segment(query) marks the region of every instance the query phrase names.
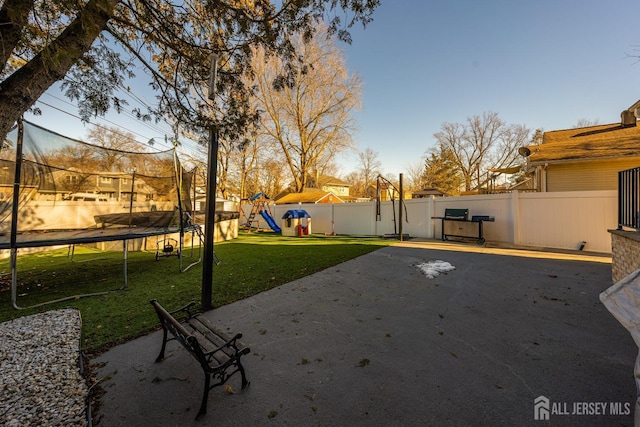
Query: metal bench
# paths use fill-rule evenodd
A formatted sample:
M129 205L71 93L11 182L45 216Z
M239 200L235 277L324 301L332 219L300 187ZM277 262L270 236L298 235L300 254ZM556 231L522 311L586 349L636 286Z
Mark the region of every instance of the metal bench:
M475 239L478 245L482 245L486 242L483 236L483 223L495 221L494 217L488 216L472 216L470 221L468 217L469 213L469 209L453 208L446 208L444 216L440 217L431 217L435 219L441 219L442 223L441 228L441 232L442 240L444 241L451 237Z
M240 387L244 390L249 384L245 375L245 371L241 363L241 356L250 353L250 349L242 345L238 340L243 336L239 333L231 337L219 330L200 314L190 312L195 306L195 301L175 311L169 312L154 299L149 302L154 307L163 328L163 340L161 350L155 362L161 362L164 358L165 349L167 341L178 340L200 364L205 374L205 383L201 406L195 420L206 414L207 403L209 391L214 387L225 384L230 377L240 371L242 383ZM183 315L179 320L173 316L179 314ZM216 383L211 385L212 377ZM168 337L169 331L174 338Z

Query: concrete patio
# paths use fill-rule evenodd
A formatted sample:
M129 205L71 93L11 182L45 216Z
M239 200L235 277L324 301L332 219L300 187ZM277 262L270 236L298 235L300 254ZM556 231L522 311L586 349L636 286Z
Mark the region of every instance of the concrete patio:
M636 394L633 371L637 349L630 336L598 300L599 293L611 285L610 258L579 253L556 253L500 248L482 248L472 244L414 241L399 243L208 313L207 317L225 330L244 333L243 343L253 351L244 360L251 386L240 394L238 377L231 380L235 395L216 387L209 396L207 416L195 422L204 383L200 367L178 343L169 343L167 357L162 363L154 364L162 339L159 331L113 348L95 359L105 392L94 423L100 426L224 426L317 425L321 426L528 425L633 425L633 406ZM417 265L434 260L447 261L456 269L429 280ZM534 420L534 400L541 395L548 399L549 422ZM603 409L601 414L592 413L596 405ZM588 413L573 414L575 407Z

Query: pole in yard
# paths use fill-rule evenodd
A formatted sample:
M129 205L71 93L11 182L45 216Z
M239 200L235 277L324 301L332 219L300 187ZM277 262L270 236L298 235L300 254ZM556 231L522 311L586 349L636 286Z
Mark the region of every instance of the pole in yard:
M403 189L403 175L401 172L399 175L399 240L403 242L403 204L404 200Z
M208 152L207 186L206 197L204 245L204 252L202 278L202 299L201 303L203 312L212 309L213 268L214 262L214 240L215 220L217 164L218 144L218 131L216 123L210 126L210 140ZM217 55L212 55L211 62L208 99L214 104L218 60Z
M23 142L24 132L23 117L18 118L18 134L16 144L16 159L12 200L11 224L10 237L10 265L12 274L11 291L11 297L12 305L15 309L19 309L17 302L17 240L18 218L18 211L20 199L21 175L23 156Z
M135 183L136 173L136 169L134 166L132 173L131 193L130 195L129 214L128 227L130 228L132 225L132 212L134 199Z

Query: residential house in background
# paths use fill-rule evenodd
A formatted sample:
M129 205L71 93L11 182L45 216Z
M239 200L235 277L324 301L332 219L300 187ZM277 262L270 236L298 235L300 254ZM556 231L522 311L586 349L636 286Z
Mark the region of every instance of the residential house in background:
M308 186L302 193L284 192L276 196L274 200L276 204L321 203L343 203L356 200L349 195L351 185L340 179L329 176L318 175L315 177L309 177Z
M424 189L417 191L412 192L411 197L412 198L414 199L419 198L427 198L432 196L437 197L441 197L446 196L446 193L445 193L441 191L436 188L424 188Z
M156 189L149 185L141 177L136 177L134 182L132 174L125 173L103 172L92 174L83 173L75 170L60 170L50 169L48 173L42 174L31 168L29 162L23 166L23 175L25 183L23 184L23 198L37 200L115 200L119 201L130 200L133 186L134 200L141 201L162 200L163 196L159 193L162 189ZM6 160L0 160L0 200L8 200L13 195L13 177L15 162ZM169 191L172 184L167 182ZM32 189L24 193L24 189Z
M640 100L622 113L620 123L609 124L545 132L540 143L521 148L519 153L526 158L527 173L532 174L532 186L536 191L547 192L603 190L617 190L618 171L640 166L640 129L637 125L637 120L640 113Z
M343 199L339 197L332 192L313 188L309 188L300 193L288 193L279 195L275 200L275 204L288 204L311 203L315 204L332 203L346 203Z
M61 199L73 199L73 194L78 192L87 193L91 193L103 196L110 200L131 200L132 190L134 195L134 200L139 201L158 200L158 191L146 183L143 178L128 173L108 172L99 172L91 175L81 174L72 170L66 170L53 172L55 184L53 190Z
M332 193L339 197L350 197L350 189L351 185L344 181L336 177L319 175L319 176L309 179L309 187Z
M375 200L379 198L382 201L398 200L400 198L398 190L395 185L385 180L378 180L377 182L373 182L365 191L366 200ZM414 192L408 189L403 189L404 197L405 200L412 199Z

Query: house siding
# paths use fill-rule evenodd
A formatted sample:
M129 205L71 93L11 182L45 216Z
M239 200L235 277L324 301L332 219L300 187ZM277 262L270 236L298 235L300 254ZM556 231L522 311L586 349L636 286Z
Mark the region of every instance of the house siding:
M625 159L614 159L585 161L572 163L549 164L546 169L546 175L547 191L553 192L566 191L584 191L617 190L618 171L640 166L640 157Z
M331 192L338 196L349 196L349 190L350 190L348 186L339 186L327 185L322 187L322 190L327 192Z

